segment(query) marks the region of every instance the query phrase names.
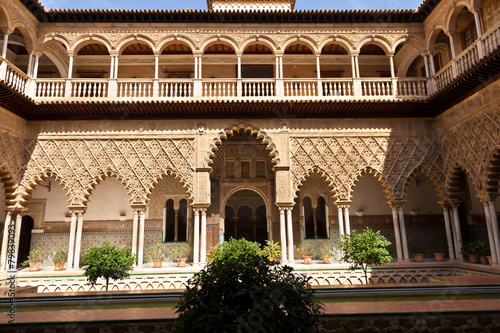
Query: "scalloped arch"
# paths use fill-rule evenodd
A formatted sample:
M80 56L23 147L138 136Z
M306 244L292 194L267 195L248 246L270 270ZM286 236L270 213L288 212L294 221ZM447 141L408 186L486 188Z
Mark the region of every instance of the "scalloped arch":
M41 172L40 172L24 183L20 186L18 186L17 193L16 203L24 207L25 207L29 200L29 197L31 197L31 194L40 183L41 182L48 178L53 178L64 188L65 194L68 198L67 202L72 202L72 192L68 185L58 173L54 171L49 168L47 168Z
M11 171L8 165L2 164L0 167L0 180L3 184L5 197L4 196L4 201L6 206L15 205L15 198L16 200L15 193L17 185L14 179L14 175Z
M91 200L91 196L97 185L102 181L109 177L113 177L117 179L124 187L127 191L127 193L130 197L129 201L133 202L134 198L131 189L131 185L126 183L126 182L123 178L119 173L115 171L110 169L106 169L96 177L88 184L86 185L85 190L83 196L83 200L82 204L86 205Z
M340 180L337 178L333 179L321 168L317 166L313 166L304 173L298 180L297 185L293 192L293 199L295 199L299 196L297 195L304 183L307 179L309 177L313 174L319 174L324 180L327 186L332 194L332 198L337 199L338 190L334 184L340 184Z
M280 162L279 157L279 153L276 148L276 146L273 142L272 138L265 132L259 128L245 122L239 122L227 128L223 131L218 133L215 137L210 144L206 158L205 158L207 166L211 166L213 162L212 159L214 156L215 152L218 148L217 146L222 144L222 139L227 139L228 135L232 135L233 132L237 132L241 130L245 132L250 132L251 135L255 134L257 139L258 140L262 140L262 143L266 145L266 149L268 150L274 165L279 165Z
M427 167L423 165L419 165L410 172L405 182L402 190L402 194L403 198L406 197L407 187L409 186L410 182L416 175L416 173L421 173L426 176L426 177L430 182L433 186L437 197L442 200L446 200L446 196L444 186L444 184L441 184L438 179Z
M155 186L166 176L172 176L182 184L183 188L185 188L188 195L188 197L189 201L193 202L194 200L192 189L188 186L188 182L184 179L177 173L170 169L165 170L167 171L163 171L152 178L146 193L147 202L151 201L150 200L150 196Z
M499 186L500 178L500 146L497 146L491 154L488 160L487 167L487 174L485 187L489 193L498 194L499 189L500 185Z
M390 200L394 199L393 190L391 185L383 175L382 173L375 169L369 166L360 169L356 175L354 180L353 180L351 188L349 190L349 196L347 199L351 201L354 190L355 185L360 179L364 174L368 174L375 178L379 182L382 189L385 194L387 199Z
M461 173L465 173L466 177L471 181L474 187L473 189L476 194L479 193L477 186L474 182L474 180L467 168L457 162L455 162L448 170L446 174L446 192L450 198L457 197L458 195L457 188L456 184L457 180Z

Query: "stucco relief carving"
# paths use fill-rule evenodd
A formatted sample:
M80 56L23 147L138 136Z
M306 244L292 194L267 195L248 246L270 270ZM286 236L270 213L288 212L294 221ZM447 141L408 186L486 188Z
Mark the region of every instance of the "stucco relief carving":
M164 174L174 174L186 185L188 194L192 192L192 167L194 163L193 139L86 139L64 140L39 140L30 142L23 151L24 160L21 183L28 191L37 183L43 174L49 172L62 182L68 192L72 205L84 205L93 188L99 180L108 175L114 175L124 184L128 191L132 202L146 203L154 183Z
M491 110L471 119L467 119L450 127L443 137L443 147L447 147L444 152L445 158L445 168L448 182L451 180L452 173L456 171L456 167L460 167L464 168L474 184L476 191L480 194L485 192L487 188L488 173L488 169L491 156L499 148L500 138L500 108L497 106Z
M350 200L353 187L355 182L362 172L374 172L379 180L384 183L389 198L401 198L404 194L404 188L406 180L419 165L426 165L436 178L444 182L444 177L440 164L443 160L440 156L439 145L436 139L429 137L409 137L291 137L291 168L294 192L298 190L300 184L304 182L306 176L312 172L319 172L324 174L328 183L333 186L337 199Z

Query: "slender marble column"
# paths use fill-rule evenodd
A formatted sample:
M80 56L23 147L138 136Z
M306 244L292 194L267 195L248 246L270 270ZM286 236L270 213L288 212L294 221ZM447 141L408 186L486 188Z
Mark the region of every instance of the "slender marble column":
M72 78L73 66L73 61L74 59L73 54L70 54L69 57L68 75L69 80L70 79Z
M198 56L195 56L194 59L194 77L195 79L199 78L198 75Z
M280 207L280 236L281 240L282 256L282 261L285 262L287 261L286 233L285 218L285 209Z
M430 77L429 64L428 58L427 55L424 55L423 57L424 61L426 76L428 78Z
M317 228L317 218L316 214L317 210L317 207L313 207L312 209L313 217L313 224L314 234L314 238L317 238L317 233L318 235Z
M115 66L114 73L114 77L117 78L118 78L119 61L119 56L117 56L119 55L115 56L115 60L114 64Z
M1 263L0 270L2 271L6 271L7 263L8 244L9 236L9 227L11 223L12 219L12 213L9 211L7 211L4 223L4 228L2 241L1 254Z
M283 56L281 56L279 57L280 69L280 78L282 79L284 77L283 68Z
M350 207L346 206L344 208L344 214L345 228L345 232L346 234L350 234L351 232L350 225L349 212L349 208Z
M429 55L429 59L431 74L430 72L431 76L431 77L435 75L436 73L434 61L434 58L432 54Z
M16 218L15 237L15 250L14 265L15 269L19 263L19 257L18 259L19 253L19 245L20 237L22 222L22 215L19 213L17 213Z
M492 259L493 264L497 264L498 262L497 252L495 246L495 245L492 228L492 221L490 212L489 208L489 204L488 200L483 200L483 202L485 213L486 222L489 241Z
M458 243L458 238L456 228L454 221L453 211L450 206L450 208L447 208L449 213L450 218L451 232L452 230L454 250L455 259L459 259L459 255L460 249Z
M178 241L178 210L174 210L174 241Z
M4 35L2 51L2 58L6 59L7 50L9 35L10 34L5 33Z
M200 262L202 263L206 263L206 259L207 237L207 230L206 209L202 209L201 212L201 230L200 251Z
M455 255L454 250L452 233L450 223L450 219L448 209L445 205L442 205L444 220L446 232L447 240L449 255L450 259L453 260L455 259Z
M75 237L77 222L77 215L76 211L72 211L71 214L71 222L70 226L69 245L68 252L67 267L69 268L73 268L74 258L75 241Z
M79 268L80 259L81 247L81 243L83 228L83 212L79 212L78 215L78 221L77 226L76 239L74 259L74 268Z
M407 239L405 224L404 214L402 205L398 208L399 213L399 217L400 229L401 236L403 257L404 261L409 261L409 257Z
M200 230L200 221L199 210L195 208L194 211L194 227L193 254L193 263L195 264L199 264L200 244L199 246Z
M390 66L391 74L391 78L395 78L395 74L394 61L394 54L389 54Z
M454 33L450 32L450 35L448 35L449 39L450 46L452 55L452 58L455 59L456 57L456 52L455 48L454 39L453 37Z
M343 213L343 207L338 205L337 204L338 211L339 229L339 234L341 238L344 234L344 230Z
M279 69L279 58L280 57L276 56L276 79L279 79L280 78Z
M137 254L137 250L138 226L138 214L139 214L138 210L134 209L133 212L133 223L132 238L132 242L131 251L133 255L136 255Z
M202 56L200 56L199 59L198 63L199 67L198 73L199 75L200 80L202 77Z
M110 79L113 79L114 77L114 66L115 58L112 54L111 58L110 69Z
M33 72L32 78L35 79L37 78L38 72L39 61L40 55L36 54L35 53L35 58Z
M293 244L294 246L293 235L292 212L292 209L291 207L287 209L287 219L288 239L288 256L289 262L293 263L294 259L294 251Z
M482 37L482 31L480 19L478 10L474 10L473 13L475 21L476 30L477 34L477 37L480 38Z
M317 78L320 79L321 79L320 62L320 55L316 55L316 62Z
M241 79L241 56L239 53L237 56L238 65L237 72L237 78L240 79Z
M356 75L356 65L355 61L354 56L351 56L351 61L352 73L352 77L354 78L358 77Z
M158 79L159 75L159 55L157 52L155 55L155 79Z
M140 210L139 215L140 219L139 226L139 238L138 259L138 266L142 268L143 262L144 253L144 249L145 223L145 210Z
M453 215L456 233L458 246L457 245L458 257L459 259L463 260L463 257L460 251L462 244L462 238L461 233L459 216L458 211L458 204L453 204Z
M500 261L500 244L498 223L498 219L494 199L491 199L489 205L491 220L493 235L498 261Z
M395 236L397 255L398 261L402 261L403 260L401 244L401 239L399 226L398 219L398 210L396 206L393 206L392 209L393 220Z
M360 78L360 73L359 66L358 55L354 56L354 57L356 69L356 77L359 78Z

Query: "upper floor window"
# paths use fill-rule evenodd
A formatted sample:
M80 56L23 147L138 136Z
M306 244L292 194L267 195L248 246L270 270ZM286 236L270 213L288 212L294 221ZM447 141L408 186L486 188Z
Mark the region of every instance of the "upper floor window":
M465 49L473 43L477 38L477 33L476 28L474 24L472 24L467 27L467 28L463 30L462 35L462 43L463 49Z

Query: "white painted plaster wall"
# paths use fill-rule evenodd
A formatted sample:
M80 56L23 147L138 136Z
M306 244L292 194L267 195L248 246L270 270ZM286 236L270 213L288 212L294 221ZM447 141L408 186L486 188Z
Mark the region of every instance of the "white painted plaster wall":
M41 181L41 185L46 185L51 184L50 193L48 188L43 186L38 185L32 193L32 199L47 199L46 203L45 216L44 221L52 221L50 222L58 221L60 222L65 220L66 215L70 213L68 207L69 205L68 198L64 189L62 185L57 181L53 178L49 178L42 182Z
M355 184L353 194L352 203L350 207L350 215L355 215L359 211L363 211L363 215L388 215L392 214L391 207L387 204L387 200L380 184L374 177L368 174L364 174Z
M116 220L120 219L120 216L125 216L125 219L133 219L133 212L129 200L129 196L124 186L119 181L114 178L107 178L96 186L89 198L88 207L84 217L85 220Z
M439 199L435 190L434 187L429 180L419 181L426 177L422 174L418 174L417 177L412 179L406 189L406 202L404 206L404 214L411 214L411 211L417 211L417 215L435 215L442 214L442 210L438 203ZM415 179L419 179L418 185Z

